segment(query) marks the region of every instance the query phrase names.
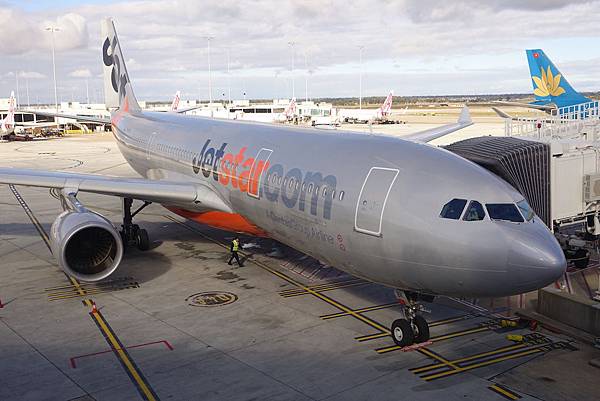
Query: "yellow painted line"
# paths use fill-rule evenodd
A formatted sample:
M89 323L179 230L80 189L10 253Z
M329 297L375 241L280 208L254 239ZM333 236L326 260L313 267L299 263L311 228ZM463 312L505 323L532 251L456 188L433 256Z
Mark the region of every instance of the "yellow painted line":
M474 317L474 315L468 314L466 315L465 315L453 318L446 319L438 321L432 322L429 325L429 327L433 327L437 326L451 323L468 319Z
M345 288L357 286L360 286L370 284L366 282L358 282L360 283L355 283L351 284L334 286L327 288L317 289L313 291L315 291L322 292L335 290ZM304 295L305 295L309 294L305 290L301 290L296 293L288 294L279 294L282 296L286 298Z
M391 303L385 304L368 307L357 309L354 310L355 312L360 313L383 309L396 306L400 306L401 305L397 302L393 302ZM320 316L320 318L324 320L336 318L341 317L348 316L347 313L343 312L338 312L340 313L337 313L325 315Z
M60 295L53 296L48 298L49 301L54 301L68 299L79 298L85 296L102 294L103 293L107 293L107 291L101 290L90 290L85 293L86 294L74 293L70 294Z
M431 338L430 341L435 342L436 342L452 338L466 335L490 330L490 327L484 326L485 327L481 327L457 332Z
M448 339L466 335L489 330L491 329L488 327L479 327L475 328L439 336L430 338L429 341L436 342ZM402 347L395 345L392 346L376 349L376 353L382 354L390 352L401 349Z
M388 337L391 335L388 333L378 333L376 334L368 335L356 337L355 338L357 341L362 342L374 339L386 337Z
M458 373L490 365L508 360L530 355L541 352L543 352L543 350L539 348L525 351L493 359L470 365L453 370L448 371L434 374L427 376L421 376L425 381L429 381L448 376Z
M303 289L312 295L345 312L368 325L389 335L391 334L388 328L378 323L355 312L350 308L338 302L327 296L315 291L292 278L283 273L276 271L260 261L249 259L252 263L278 277L298 287ZM208 240L226 249L229 249L226 245L185 224L170 216L165 215L165 217L176 223L181 225L189 230L198 234ZM248 256L244 253L240 252L244 256Z
M363 280L357 279L359 280L350 280L342 282L332 283L325 283L313 286L308 286L306 287L315 290L319 290L331 288L335 288L346 285L351 284L358 284L367 283ZM286 295L300 293L302 294L306 292L302 289L294 288L295 289L290 289L279 291L279 295Z
M527 347L529 345L524 343L511 346L505 347L490 351L477 354L462 358L457 359L450 361L453 363L460 363L469 361L497 354L515 350ZM439 364L433 364L425 366L408 370L414 373L419 373L437 369L444 366Z
M135 381L139 387L138 387L148 401L155 401L157 400L153 393L143 379L138 370L134 365L126 352L122 349L118 340L116 339L99 312L91 312L92 317L96 320L99 326L109 341L110 345L121 360L131 376Z
M488 388L506 397L507 399L516 400L521 398L521 396L495 384L491 386Z
M432 352L426 348L422 348L418 350L424 354L430 357L439 361L444 365L453 369L458 369L459 367L453 363L453 362L446 359L437 354Z

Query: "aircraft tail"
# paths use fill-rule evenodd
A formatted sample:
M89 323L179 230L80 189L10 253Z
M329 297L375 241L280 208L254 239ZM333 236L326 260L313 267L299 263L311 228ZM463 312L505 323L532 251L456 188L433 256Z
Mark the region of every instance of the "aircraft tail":
M386 115L391 112L393 100L393 91L390 91L390 92L383 103L380 108L380 113L382 116Z
M285 110L284 113L287 118L289 118L294 117L294 116L296 113L296 97L292 98L289 104Z
M526 51L533 87L533 92L535 96L535 100L534 104L542 105L550 103L554 103L558 108L582 103L591 102L591 100L577 92L560 72L545 53L540 49L531 49Z
M180 91L177 91L174 97L171 107L170 111L177 111L179 105L180 99Z
M130 112L135 112L141 110L133 92L121 48L112 19L109 18L102 21L102 35L103 41L102 52L103 60L105 100L107 108L118 108L123 111Z

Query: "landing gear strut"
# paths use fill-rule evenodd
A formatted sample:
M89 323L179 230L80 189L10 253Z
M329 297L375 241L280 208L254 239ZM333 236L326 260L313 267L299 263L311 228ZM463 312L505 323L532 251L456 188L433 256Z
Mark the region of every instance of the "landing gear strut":
M424 300L429 302L433 301L433 297L405 291L396 290L396 295L399 301L403 306L403 310L405 318L395 320L392 324L391 329L391 334L394 341L398 346L403 347L416 343L422 343L428 341L430 336L428 323L419 313L427 310L418 302Z
M132 224L133 217L136 215L147 206L152 203L145 201L144 204L132 213L131 209L134 201L130 198L123 198L123 223L121 226L120 234L125 248L128 246L135 246L140 250L145 251L150 248L150 243L148 234L146 230L141 228L136 224Z

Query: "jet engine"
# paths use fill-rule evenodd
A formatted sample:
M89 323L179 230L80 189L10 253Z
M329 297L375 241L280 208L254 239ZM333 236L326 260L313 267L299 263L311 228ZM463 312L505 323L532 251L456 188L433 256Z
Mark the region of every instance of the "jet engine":
M61 268L68 274L83 281L96 281L106 278L114 272L121 261L123 253L123 244L119 233L109 220L97 213L90 211L81 205L73 193L67 195L63 193L61 199L65 211L59 215L52 225L50 237L52 251Z

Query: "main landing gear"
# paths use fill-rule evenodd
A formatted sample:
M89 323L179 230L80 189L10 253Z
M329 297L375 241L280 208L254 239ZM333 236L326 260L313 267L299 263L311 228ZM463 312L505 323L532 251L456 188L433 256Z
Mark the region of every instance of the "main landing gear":
M133 200L130 198L123 198L123 223L120 232L124 248L131 246L135 246L142 251L150 250L150 243L148 234L146 230L141 228L136 224L132 224L133 217L136 215L147 206L152 203L145 201L144 204L132 213Z
M394 341L398 346L403 347L416 343L422 343L428 341L430 336L428 323L419 313L427 310L418 302L421 301L433 302L433 296L428 296L416 293L406 291L396 290L396 295L399 301L403 306L403 311L405 318L395 320L392 324L391 329L391 334Z

